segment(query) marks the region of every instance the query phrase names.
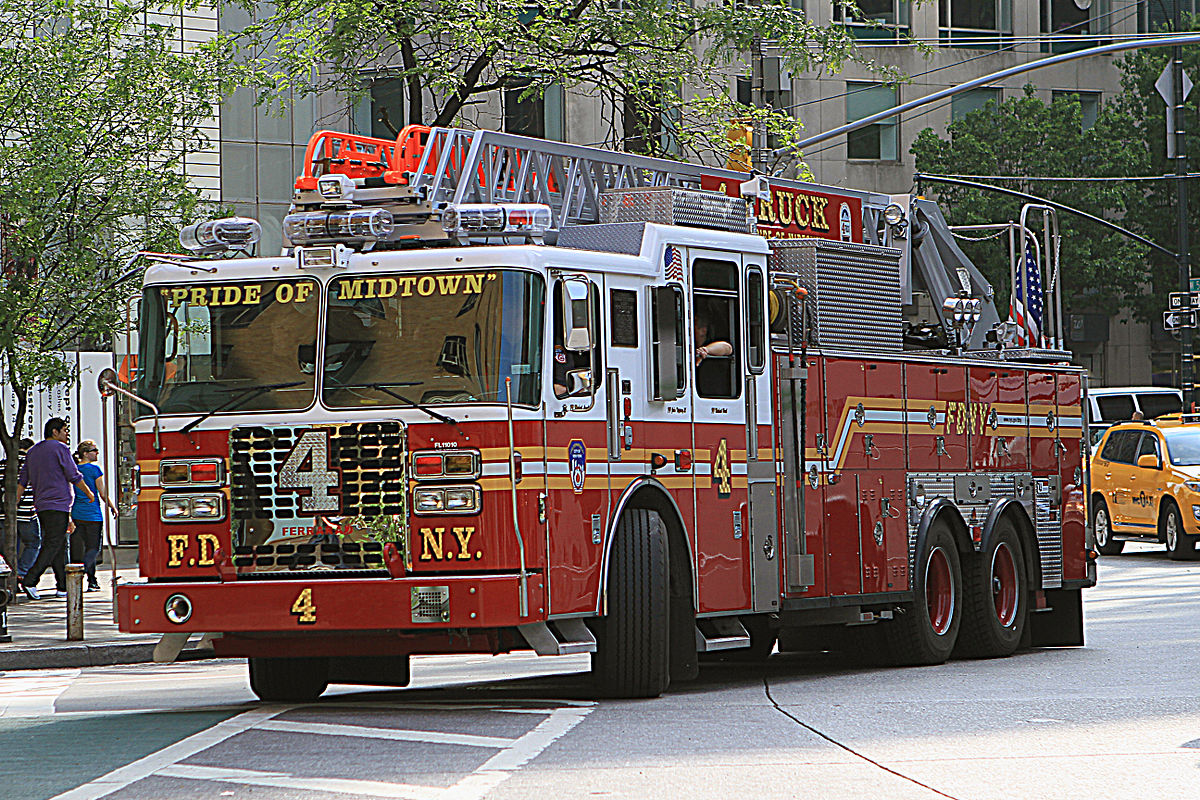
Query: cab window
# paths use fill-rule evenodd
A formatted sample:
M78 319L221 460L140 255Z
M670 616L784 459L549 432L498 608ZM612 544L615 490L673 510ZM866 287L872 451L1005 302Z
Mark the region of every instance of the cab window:
M696 363L696 394L702 398L723 399L736 399L740 394L742 371L740 365L739 267L735 262L700 258L693 261L693 334Z
M1111 432L1101 453L1101 459L1122 463L1135 463L1134 455L1137 449L1138 441L1141 431L1133 431L1124 430Z
M1153 455L1157 457L1160 455L1157 436L1154 433L1144 432L1134 461L1136 463L1137 459L1144 455Z
M575 381L571 378L570 373L577 370L586 370L590 365L592 374L592 384L597 392L602 384L603 373L602 350L598 343L602 341L602 324L598 291L595 285L589 282L594 330L590 352L577 352L567 350L564 345L563 294L563 281L559 280L554 285L552 301L552 357L553 393L559 399L574 395L587 395L586 390L580 389Z

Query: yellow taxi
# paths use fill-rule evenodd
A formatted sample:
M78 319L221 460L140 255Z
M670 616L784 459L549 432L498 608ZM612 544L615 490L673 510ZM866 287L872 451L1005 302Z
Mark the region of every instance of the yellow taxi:
M1114 555L1121 552L1127 540L1163 542L1171 559L1189 559L1197 557L1196 544L1200 536L1200 414L1172 414L1155 420L1120 423L1109 428L1098 443L1091 464L1092 510L1096 547L1102 555Z

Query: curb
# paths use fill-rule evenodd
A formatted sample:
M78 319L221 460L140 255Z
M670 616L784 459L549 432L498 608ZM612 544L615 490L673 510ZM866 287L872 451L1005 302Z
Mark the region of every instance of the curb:
M28 648L0 650L0 670L15 670L88 667L143 663L152 663L156 642L126 643L81 644L41 648ZM181 651L175 661L189 661L216 658L211 647L198 648L188 648Z

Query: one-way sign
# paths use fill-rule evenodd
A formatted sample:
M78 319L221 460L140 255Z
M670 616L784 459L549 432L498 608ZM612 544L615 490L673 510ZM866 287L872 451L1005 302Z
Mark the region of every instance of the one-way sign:
M1200 291L1193 291L1189 292L1173 292L1168 294L1168 309L1171 311L1181 311L1200 308Z
M1163 319L1164 328L1168 330L1183 328L1197 328L1197 311L1169 311L1164 312Z

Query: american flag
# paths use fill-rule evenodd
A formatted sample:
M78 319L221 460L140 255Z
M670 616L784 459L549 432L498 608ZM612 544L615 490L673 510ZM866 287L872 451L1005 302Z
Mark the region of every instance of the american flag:
M1017 324L1017 346L1041 347L1041 332L1043 313L1043 294L1041 283L1039 266L1035 258L1032 243L1027 242L1024 260L1024 283L1018 274L1010 302L1010 316L1008 320ZM1025 303L1023 282L1028 291L1028 304Z

